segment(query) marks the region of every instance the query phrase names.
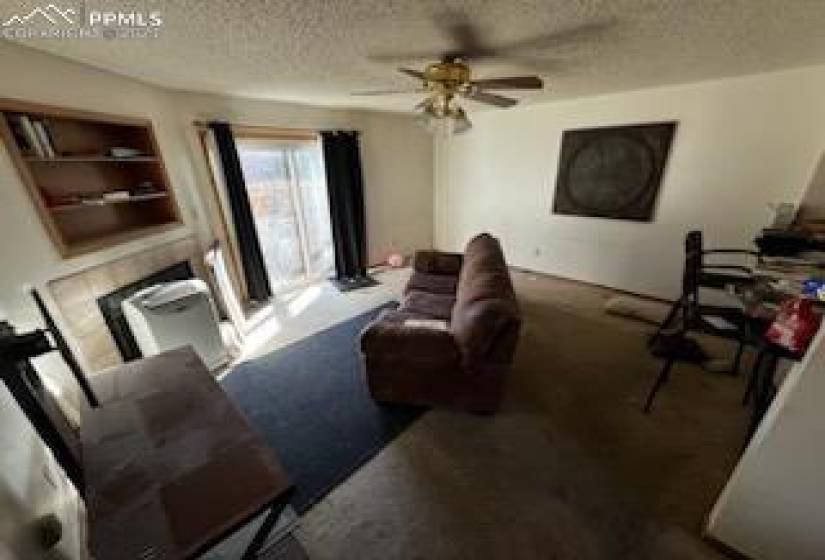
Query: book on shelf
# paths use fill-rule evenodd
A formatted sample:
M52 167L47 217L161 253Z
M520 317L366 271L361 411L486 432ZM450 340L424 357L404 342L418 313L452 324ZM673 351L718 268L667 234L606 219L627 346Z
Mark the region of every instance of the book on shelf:
M102 197L104 201L110 202L123 201L128 200L132 198L132 194L127 190L115 190L103 193Z
M10 117L12 124L12 129L19 131L18 143L22 140L21 149L25 152L38 157L46 157L46 153L39 139L31 119L26 115L14 115Z
M11 114L7 118L10 130L15 141L23 154L27 156L33 156L37 155L35 148L25 130L20 116Z
M45 121L41 120L34 120L32 123L45 155L44 157L53 158L57 155L53 145L50 132Z
M108 150L108 155L113 158L120 159L125 159L141 157L145 157L145 155L139 150L133 148L125 147L113 147Z
M23 114L14 114L8 116L8 121L13 135L21 151L24 155L42 158L54 158L57 154L52 139L51 133L46 122L42 120L34 119L27 115Z

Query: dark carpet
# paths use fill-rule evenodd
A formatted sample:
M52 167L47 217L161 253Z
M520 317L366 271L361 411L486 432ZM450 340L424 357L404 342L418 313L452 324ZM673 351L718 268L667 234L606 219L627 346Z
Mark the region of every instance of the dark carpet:
M431 411L303 517L296 534L312 560L356 559L361 560L459 559L490 560L720 560L720 556L700 539L703 522L736 462L747 430L748 410L739 404L746 380L707 372L692 364L678 363L649 416L641 411L644 398L662 363L647 351L646 340L653 327L606 315L602 305L617 292L544 276L513 273L524 321L503 409L496 415L479 416L444 410ZM735 348L725 347L722 355L730 356Z
M383 308L398 305L393 303L382 306L260 358L239 364L220 384L279 456L297 488L291 503L299 514L304 512L405 429L424 411L420 407L380 404L371 399L364 381L357 345L358 334Z

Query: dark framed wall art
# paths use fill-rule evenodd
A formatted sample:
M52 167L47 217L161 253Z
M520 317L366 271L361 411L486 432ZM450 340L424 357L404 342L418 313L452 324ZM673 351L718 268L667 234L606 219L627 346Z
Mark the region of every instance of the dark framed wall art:
M571 130L563 132L553 207L555 214L644 221L652 221L657 197L677 122L665 122Z

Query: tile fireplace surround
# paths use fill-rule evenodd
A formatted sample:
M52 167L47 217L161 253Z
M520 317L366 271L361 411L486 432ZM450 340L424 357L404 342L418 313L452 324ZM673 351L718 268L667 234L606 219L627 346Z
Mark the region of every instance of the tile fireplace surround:
M122 363L122 359L98 306L97 299L119 288L181 261L188 260L195 275L204 278L205 272L202 256L194 239L191 237L157 246L136 254L102 264L49 282L48 287L50 294L60 313L65 335L75 343L73 347L79 352L79 359L87 371L92 374L102 369Z

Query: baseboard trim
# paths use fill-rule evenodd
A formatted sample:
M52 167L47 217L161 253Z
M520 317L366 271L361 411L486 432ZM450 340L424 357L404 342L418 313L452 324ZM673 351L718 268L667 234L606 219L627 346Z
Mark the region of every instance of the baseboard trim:
M666 304L671 305L676 301L645 294L641 294L627 290L606 285L551 273L535 270L520 266L508 265L510 270L528 274L566 281L586 286L594 287L613 291L621 294Z

